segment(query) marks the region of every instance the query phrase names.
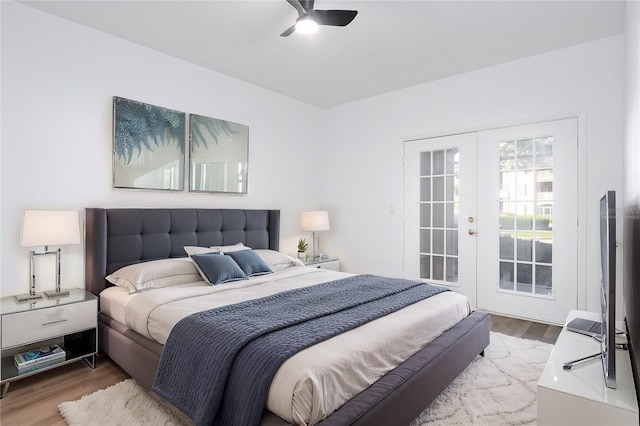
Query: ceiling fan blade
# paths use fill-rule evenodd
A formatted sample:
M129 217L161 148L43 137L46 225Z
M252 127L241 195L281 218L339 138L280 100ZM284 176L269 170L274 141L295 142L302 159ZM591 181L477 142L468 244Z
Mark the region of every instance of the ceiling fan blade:
M279 35L282 37L286 37L293 33L295 31L296 27L296 25L294 24L282 33Z
M314 0L299 0L301 5L305 11L309 12L309 11L313 10L314 4Z
M299 0L287 0L287 2L293 6L295 8L299 15L300 16L306 13L305 9L304 8Z
M315 10L308 13L315 20L317 24L321 25L338 26L345 26L349 24L355 17L359 11L347 10Z

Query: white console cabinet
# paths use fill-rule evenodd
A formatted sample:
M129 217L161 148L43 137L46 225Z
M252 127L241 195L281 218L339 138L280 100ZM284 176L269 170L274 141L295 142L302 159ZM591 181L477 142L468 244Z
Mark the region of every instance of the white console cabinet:
M616 371L617 389L606 389L601 360L598 358L575 364L571 370L563 370L564 363L596 353L600 351L600 345L594 338L566 330L566 324L559 337L537 385L537 394L538 426L553 425L639 425L638 406L631 367L629 351L616 349ZM576 317L599 321L599 314L581 311L572 310L567 319L567 323Z

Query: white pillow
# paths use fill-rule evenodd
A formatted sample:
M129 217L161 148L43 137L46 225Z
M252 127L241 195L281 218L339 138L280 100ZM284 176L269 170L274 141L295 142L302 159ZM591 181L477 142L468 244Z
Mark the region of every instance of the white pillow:
M203 281L197 269L189 258L178 258L174 259L164 259L133 264L119 269L108 276L104 278L116 286L128 288L130 293L137 291L155 288L159 288L198 281Z
M246 246L242 243L238 243L233 245L219 246L211 246L210 249L223 252L230 252L244 250L248 250L252 248Z
M197 246L185 246L183 247L186 253L190 256L196 254L215 253L221 251L219 250L214 248L210 248Z
M269 267L273 272L280 270L290 267L295 266L304 266L304 263L298 259L292 257L282 253L273 250L263 249L257 249L253 251L255 251Z

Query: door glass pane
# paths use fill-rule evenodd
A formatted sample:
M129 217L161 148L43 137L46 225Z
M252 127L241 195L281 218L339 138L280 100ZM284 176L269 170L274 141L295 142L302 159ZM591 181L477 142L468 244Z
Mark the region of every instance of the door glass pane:
M442 203L432 203L433 213L433 228L444 228L445 220L445 205Z
M449 175L457 175L459 172L459 153L457 148L453 148L446 151L446 167L445 172Z
M427 255L420 255L419 266L420 264L420 278L427 279L431 279L431 257Z
M444 201L445 199L445 178L443 177L434 177L433 180L433 200L436 201Z
M420 156L420 201L419 205L420 261L420 277L446 283L454 283L458 281L458 242L459 234L458 230L459 186L459 158L460 154L457 148L427 152L422 152Z
M458 230L446 230L446 255L458 255Z
M433 240L432 241L433 247L432 249L434 254L444 254L444 230L433 229L432 236Z
M500 157L498 174L500 181L499 204L499 261L500 289L547 296L551 296L553 292L552 274L553 212L553 136L546 136L512 141L502 141L497 144Z
M510 262L504 262L500 261L499 264L500 271L499 272L499 285L500 289L507 290L514 290L514 263Z
M421 152L420 155L420 176L430 176L431 174L431 152Z
M419 226L422 227L430 227L431 225L431 203L420 203L420 217Z
M429 229L421 229L420 232L420 253L431 253L431 230Z
M445 200L448 201L454 201L455 189L455 187L454 176L447 176L445 179Z
M516 244L517 260L526 261L532 261L533 240L531 233L518 233L517 236Z
M499 256L501 260L514 260L514 239L511 233L505 232L500 232Z
M458 203L448 203L445 205L446 227L449 228L458 228Z
M432 277L434 280L438 280L440 281L444 280L444 257L440 256L434 256L432 257L433 265L433 272Z
M446 257L446 281L451 282L458 282L458 257Z
M536 265L535 270L536 270L536 274L535 278L536 284L535 290L536 294L539 294L547 296L551 296L552 284L552 267L545 265Z
M532 285L533 281L532 276L532 265L527 263L516 263L517 277L517 291L529 293L533 291Z
M420 178L420 201L430 201L431 199L431 178Z
M432 175L444 175L445 171L445 152L442 150L433 152L433 169Z
M552 144L553 138L549 137L543 137L535 139L536 168L549 168L553 166Z

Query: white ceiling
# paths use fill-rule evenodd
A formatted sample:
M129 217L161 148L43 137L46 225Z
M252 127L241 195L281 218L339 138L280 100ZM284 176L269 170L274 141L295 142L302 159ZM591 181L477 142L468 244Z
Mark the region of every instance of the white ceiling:
M561 48L623 33L624 1L616 1L347 1L316 0L315 9L355 9L360 13L348 27L321 27L317 33L310 35L297 33L285 38L278 35L296 21L296 10L284 0L241 1L26 1L22 3L250 83L322 108L338 105L395 90Z

